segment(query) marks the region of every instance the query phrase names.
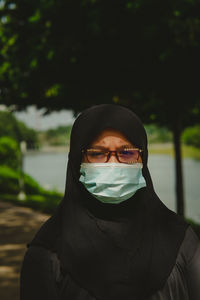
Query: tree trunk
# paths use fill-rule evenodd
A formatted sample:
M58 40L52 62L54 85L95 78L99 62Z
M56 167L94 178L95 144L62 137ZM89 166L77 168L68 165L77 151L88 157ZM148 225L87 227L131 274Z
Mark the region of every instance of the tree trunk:
M179 117L178 119L178 115L177 118L174 123L173 126L173 136L175 155L175 159L176 183L176 209L177 213L183 216L184 216L184 200L183 181L182 163L181 146L180 142L181 132L181 127Z

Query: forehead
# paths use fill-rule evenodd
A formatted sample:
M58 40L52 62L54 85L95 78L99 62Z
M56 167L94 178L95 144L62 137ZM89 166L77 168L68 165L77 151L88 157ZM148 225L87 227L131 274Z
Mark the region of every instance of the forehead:
M95 144L103 141L114 140L125 143L130 144L132 143L127 139L125 135L119 131L111 128L107 128L109 129L105 129L98 134L94 139L92 142L92 144Z

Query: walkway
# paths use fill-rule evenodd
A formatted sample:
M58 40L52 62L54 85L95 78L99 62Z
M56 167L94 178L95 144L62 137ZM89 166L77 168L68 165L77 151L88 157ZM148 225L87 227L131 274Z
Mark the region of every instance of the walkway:
M13 205L9 203L3 202L0 201L0 300L19 300L19 280L21 265L26 249L26 245L33 237L42 224L49 216L35 211L29 208L22 207Z

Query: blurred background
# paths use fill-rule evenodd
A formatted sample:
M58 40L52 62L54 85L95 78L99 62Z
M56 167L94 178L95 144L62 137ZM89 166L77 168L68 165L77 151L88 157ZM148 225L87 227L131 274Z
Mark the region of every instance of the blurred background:
M26 250L26 244L30 241L41 225L54 211L63 196L65 187L67 160L71 128L75 119L82 110L90 106L105 103L114 103L123 105L134 111L141 119L147 131L149 146L149 167L156 192L165 205L185 218L200 236L200 180L200 91L199 87L200 53L200 3L196 0L167 0L163 2L156 0L112 0L108 1L102 0L28 0L0 0L0 296L1 300L19 300L19 275L23 256Z

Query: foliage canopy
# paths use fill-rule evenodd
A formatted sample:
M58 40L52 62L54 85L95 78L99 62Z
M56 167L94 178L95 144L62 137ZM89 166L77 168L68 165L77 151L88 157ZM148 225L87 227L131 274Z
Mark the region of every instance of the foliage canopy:
M18 110L34 103L39 107L46 107L49 111L65 108L69 108L77 112L92 104L112 102L121 103L135 110L145 122L156 122L170 126L177 117L181 116L182 126L186 126L199 117L200 103L197 71L199 70L200 22L199 14L200 4L198 0L168 0L164 2L156 0L128 0L124 1L118 0L113 1L87 0L68 1L60 0L12 0L1 0L1 10L0 39L3 46L1 52L0 76L2 81L1 96L1 101L9 105L15 104Z

